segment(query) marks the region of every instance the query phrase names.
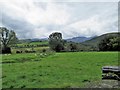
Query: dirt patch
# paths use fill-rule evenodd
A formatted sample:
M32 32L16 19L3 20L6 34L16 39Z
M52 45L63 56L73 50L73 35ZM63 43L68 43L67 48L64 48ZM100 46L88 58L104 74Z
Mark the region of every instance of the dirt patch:
M91 83L91 82L86 85L87 88L120 88L120 81L114 80L100 80L102 81Z

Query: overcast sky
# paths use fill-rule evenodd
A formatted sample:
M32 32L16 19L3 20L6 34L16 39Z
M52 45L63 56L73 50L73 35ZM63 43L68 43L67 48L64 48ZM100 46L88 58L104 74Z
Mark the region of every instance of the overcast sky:
M74 3L72 0L68 2L57 0L56 2L55 0L41 1L41 2L37 0L20 0L22 1L16 0L5 0L2 2L0 2L0 22L0 26L4 26L15 31L19 39L20 38L45 38L49 36L52 32L60 32L63 34L63 38L68 38L80 36L85 36L87 37L99 35L106 33L113 32L117 32L118 30L118 4L117 0L115 0L117 2L106 2L109 1L107 0L104 2L87 2L87 0L83 2L84 1L79 2L75 0ZM113 0L108 0L111 1L113 1Z

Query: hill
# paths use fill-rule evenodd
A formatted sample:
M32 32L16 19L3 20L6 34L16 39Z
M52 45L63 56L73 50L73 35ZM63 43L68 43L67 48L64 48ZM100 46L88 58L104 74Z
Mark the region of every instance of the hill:
M37 39L39 38L34 38L32 39L20 39L19 42L21 43L25 43L34 42L38 42L47 41L48 39L49 38L45 38Z
M86 41L92 39L94 37L72 37L74 38L66 39L66 41L70 41L78 43Z
M91 39L84 42L82 42L82 44L89 45L97 48L100 41L106 37L110 36L114 36L118 37L118 36L120 33L120 32L113 32L115 33L110 33L104 34L100 36L95 37Z
M65 47L69 47L69 46L71 43L76 45L78 47L79 51L85 51L94 50L98 50L98 45L100 41L106 37L111 36L116 36L117 37L119 33L120 35L120 33L116 32L113 33L110 33L104 34L100 36L88 37L90 38L84 37L74 37L70 39L66 39L67 42L66 43ZM42 39L30 39L20 40L20 44L19 42L18 46L23 46L27 44L32 45L33 45L37 46L35 45L39 46L37 45L44 46L48 46L48 39L46 38Z

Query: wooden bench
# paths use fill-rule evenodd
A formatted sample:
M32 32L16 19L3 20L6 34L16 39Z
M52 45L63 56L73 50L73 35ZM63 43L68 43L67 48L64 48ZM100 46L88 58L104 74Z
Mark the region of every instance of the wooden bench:
M113 79L120 80L120 66L103 66L102 69L102 79Z

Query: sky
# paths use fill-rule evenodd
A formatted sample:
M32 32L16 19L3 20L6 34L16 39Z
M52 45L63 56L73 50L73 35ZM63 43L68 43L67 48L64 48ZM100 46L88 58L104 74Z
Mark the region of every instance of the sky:
M23 39L42 38L50 37L49 36L50 34L54 32L61 32L63 36L63 38L68 39L66 38L79 37L77 36L84 37L90 37L107 33L116 32L118 31L118 0L101 0L101 2L96 0L93 0L88 2L88 0L63 0L36 0L20 0L22 1L16 0L2 0L4 1L0 1L0 26L5 27L6 27L10 30L14 30L15 31L18 38Z

